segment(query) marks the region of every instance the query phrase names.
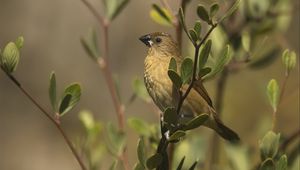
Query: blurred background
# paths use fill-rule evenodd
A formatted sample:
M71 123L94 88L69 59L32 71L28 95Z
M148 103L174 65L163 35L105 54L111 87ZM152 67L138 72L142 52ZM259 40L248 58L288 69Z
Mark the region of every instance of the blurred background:
M82 97L79 105L68 114L62 118L63 127L74 142L83 135L83 128L78 119L78 112L83 109L87 109L93 112L96 118L104 122L110 121L116 123L116 118L110 96L102 75L98 67L85 53L80 43L80 38L88 33L89 29L93 27L98 30L99 26L94 18L80 0L38 0L28 0L24 1L14 0L0 0L0 47L3 48L6 43L15 39L20 35L24 35L25 43L21 51L21 60L17 71L15 75L23 85L45 107L50 111L50 103L48 97L48 86L50 72L54 70L57 77L58 88L61 92L66 85L72 82L79 82L82 86ZM78 170L79 166L56 129L40 112L9 80L1 71L0 76L0 170ZM244 143L254 147L259 147L257 142L270 127L272 109L267 101L266 86L270 79L274 78L281 82L285 73L279 56L272 64L263 69L244 69L237 74L233 74L229 77L225 94L223 120L239 133ZM137 77L143 79L143 63L146 52L146 47L138 41L138 37L150 32L165 31L174 35L173 29L169 27L163 27L152 21L148 12L151 8L151 4L156 1L131 0L128 5L110 26L109 34L110 46L110 61L113 72L118 76L120 83L122 100L127 101L133 93L132 86L132 80ZM282 103L278 112L278 122L277 131L287 135L299 127L299 58L298 63L295 70L291 73ZM284 47L295 51L299 57L299 29L300 22L299 17L299 1L291 0L290 21L280 32L282 39L278 40ZM126 118L135 116L152 123L158 123L157 115L153 111L152 106L138 99L126 109ZM127 128L129 145L128 150L130 157L130 164L133 165L136 159L136 150L137 136L132 129ZM195 5L201 1L194 0L189 6L187 12L188 20L194 21L195 16ZM214 101L215 97L216 80L209 81L205 84ZM90 0L101 12L101 0ZM174 10L177 3L174 3Z

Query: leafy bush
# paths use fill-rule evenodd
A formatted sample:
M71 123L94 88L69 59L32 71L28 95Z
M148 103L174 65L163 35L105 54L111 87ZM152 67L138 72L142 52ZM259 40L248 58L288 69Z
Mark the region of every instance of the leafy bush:
M171 59L167 72L178 94L180 94L177 106L167 108L161 116L161 121L155 124L151 124L142 119L134 117L125 118L126 106L133 103L138 98L151 105L151 101L143 83L140 79L134 79L133 84L133 94L127 103L121 103L118 84L115 80L108 62L108 31L112 22L118 17L129 2L129 0L102 0L105 11L103 15L86 0L81 0L99 22L104 39L100 44L104 47L101 52L96 33L93 29L88 36L80 39L86 53L99 67L103 73L114 105L118 124L106 123L96 120L91 112L84 110L79 113L79 118L85 130L85 135L76 147L65 133L60 121L61 117L68 113L79 102L81 94L80 84L74 83L67 86L59 99L56 91L57 87L56 75L53 71L50 75L49 96L52 109L49 113L39 103L22 85L13 74L18 66L24 41L22 36L18 37L16 41L7 43L0 53L0 59L1 69L7 76L40 110L57 128L66 142L83 170L88 169L95 170L101 168L105 155L110 154L113 160L110 169L133 169L137 170L148 169L191 169L225 169L242 170L257 169L296 170L300 156L298 151L299 143L295 148L287 149L299 136L300 130L295 128L295 132L291 136L283 137L276 129L278 107L282 100L288 78L297 65L297 57L295 52L287 49L282 53L282 64L285 70L282 82L278 83L276 79L271 79L266 87L266 91L272 110L272 126L258 142L260 153L260 162L250 162L250 157L259 157L250 152L248 146L242 142L234 144L225 144L222 148L216 135L212 137L210 143L204 142L203 137L194 132L204 124L209 117L208 113L203 113L186 122L180 122L178 116L183 103L194 84L212 81L217 81L215 108L220 115L222 111L224 88L228 78L233 73L238 73L247 68L252 69L264 69L275 60L282 50L277 43L271 40L266 48L261 47L266 36L282 33L286 26L290 17L286 12L290 8L290 2L281 0L274 1L270 0L264 1L253 0L232 2L231 5L213 3L209 5L198 4L196 11L197 19L191 28L187 25L185 13L190 4L190 0L182 0L178 10L173 10L167 0L162 0L160 4L153 3L149 16L157 23L175 30L179 47L194 57L185 57L179 70L175 59ZM127 149L129 138L124 126L128 126L138 134L137 151L132 151ZM137 155L136 165L131 166L128 161L128 155ZM225 154L226 160L221 162L218 158L222 150ZM181 90L183 85L189 86L186 91ZM186 36L190 43L182 41ZM246 104L248 98L243 98Z

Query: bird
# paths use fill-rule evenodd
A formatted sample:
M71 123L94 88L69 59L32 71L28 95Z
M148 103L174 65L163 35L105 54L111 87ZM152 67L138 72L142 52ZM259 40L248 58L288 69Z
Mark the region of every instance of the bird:
M150 96L157 107L163 112L169 107L176 107L178 103L178 91L174 90L173 84L168 75L168 69L171 58L175 59L177 63L177 68L180 68L183 58L177 43L173 39L170 34L162 32L155 32L153 33L147 34L140 37L139 40L143 42L148 48L148 51L144 61L144 82L147 90ZM180 117L190 120L196 116L203 113L207 113L209 118L203 125L215 131L223 138L228 141L232 142L236 142L240 140L238 134L223 124L223 122L217 117L217 113L214 109L212 101L203 85L202 81L196 81L193 86L190 92L184 101L180 111ZM188 87L188 84L182 86L182 91L185 92Z

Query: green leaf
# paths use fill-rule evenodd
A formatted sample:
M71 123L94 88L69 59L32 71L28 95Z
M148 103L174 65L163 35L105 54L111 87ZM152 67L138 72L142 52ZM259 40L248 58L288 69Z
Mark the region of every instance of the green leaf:
M0 63L2 68L5 72L10 74L11 73L15 71L19 62L20 58L20 54L19 49L14 42L9 42L4 48L2 52L2 54L0 54Z
M19 50L24 46L24 37L23 36L19 36L16 40L15 43Z
M140 163L136 163L133 169L136 170L145 170L145 169Z
M65 114L67 109L70 105L71 99L72 99L72 95L68 93L63 97L63 98L60 104L59 111L60 116L64 116L62 115Z
M194 170L195 169L198 162L196 160L191 167L190 166L189 170Z
M297 62L296 61L296 53L293 51L285 50L282 55L282 59L283 65L284 65L286 69L286 73L289 74L290 71L295 68Z
M117 129L110 121L107 125L107 129L108 137L109 141L108 146L111 146L111 150L114 154L119 155L123 150L125 145L126 139L126 137L124 133L117 130Z
M176 109L173 107L168 107L164 112L163 116L164 116L163 118L164 122L165 122L171 125L171 124L176 125L177 123L177 116Z
M182 63L181 66L181 77L183 84L189 83L191 80L193 72L193 60L189 58L185 58Z
M245 51L248 52L250 51L251 38L249 32L245 31L242 33L242 44Z
M49 94L49 96L52 108L54 112L58 111L55 109L57 109L56 96L56 79L55 72L52 72L50 76Z
M214 77L215 75L223 70L224 66L228 64L231 59L230 48L230 47L228 44L225 49L223 51L221 56L216 59L218 60L216 60L211 72L202 78L207 79Z
M201 22L200 21L196 21L194 26L194 30L196 33L198 39L200 39L201 33Z
M238 8L239 6L240 0L236 0L234 4L233 4L229 10L227 10L227 12L223 15L224 16L220 18L218 22L219 23L220 23L228 17L232 15Z
M141 166L142 164L142 166L145 170L146 166L145 164L146 160L145 155L146 157L145 148L146 148L144 143L144 139L142 138L140 138L138 142L137 151L138 159Z
M261 154L262 161L268 158L275 158L276 155L278 151L279 144L280 134L275 134L274 132L270 131L263 137L263 139L259 141L259 146Z
M179 130L177 131L170 136L168 140L169 141L174 141L178 140L187 134L183 131L181 130Z
M86 38L81 38L81 43L85 51L88 55L90 57L94 60L96 60L100 57L100 53L99 46L98 44L96 31L93 29L92 28L89 32L88 36L84 37Z
M213 15L214 17L217 12L218 12L219 8L219 5L216 3L215 3L211 5L210 8L210 16L212 19Z
M189 33L192 39L193 43L196 43L198 41L198 37L197 33L193 30L191 30L193 29L189 30Z
M183 165L185 160L185 155L181 160L179 164L180 165L178 165L176 170L182 170Z
M268 158L262 162L260 168L260 170L275 170L275 168L274 161L270 158Z
M176 59L172 57L170 60L168 69L171 70L175 71L176 73L177 71L177 64Z
M133 87L134 94L146 102L150 102L150 98L144 83L143 81L137 78L135 79L134 79L132 87Z
M209 116L210 115L203 113L205 114L202 114L194 118L188 122L184 128L185 131L197 128L202 125L208 120Z
M130 0L103 0L104 6L105 4L106 14L110 20L111 21L115 19L120 13L122 11L129 1Z
M140 135L147 137L148 137L152 134L151 133L149 129L149 124L147 124L144 120L132 117L127 120L128 126L134 130Z
M171 80L172 81L174 86L179 90L181 87L183 83L181 77L173 70L168 70L168 75Z
M277 109L277 107L279 100L279 87L277 81L274 79L273 79L269 81L267 88L267 92L269 100L270 103L274 111L278 110Z
M61 102L60 101L59 112L60 116L62 116L68 112L79 102L81 95L81 88L79 84L75 83L70 85L65 89ZM71 95L70 101L69 102L67 106L67 108L66 105L62 107L63 101L66 95ZM67 101L68 100L64 101L67 102ZM68 103L63 103L66 104ZM64 108L65 106L66 108ZM63 108L65 109L62 109Z
M207 11L204 7L205 6L199 5L198 5L197 9L197 13L200 18L204 21L208 23L210 22L210 20L209 15Z
M200 53L198 67L200 71L205 65L209 56L211 49L212 41L210 40L208 40L205 44Z
M287 170L288 163L287 158L287 156L286 155L282 155L278 161L277 160L276 166L276 170Z
M152 8L150 12L150 16L153 20L159 24L167 26L172 26L172 16L170 12L166 9L156 4L154 4L153 3Z
M204 67L206 68L201 69L198 74L198 77L202 78L203 77L210 73L212 70L212 69L208 67Z
M159 165L161 164L163 158L161 154L157 153L155 154L149 158L148 159L146 163L148 168L150 169L154 169L155 168Z
M118 161L116 159L111 165L109 169L110 170L116 170Z
M92 113L90 111L86 110L81 110L83 111L80 111L79 115L79 119L84 126L87 132L92 133L97 133L101 131L102 127L102 125L98 122L96 122L94 118Z

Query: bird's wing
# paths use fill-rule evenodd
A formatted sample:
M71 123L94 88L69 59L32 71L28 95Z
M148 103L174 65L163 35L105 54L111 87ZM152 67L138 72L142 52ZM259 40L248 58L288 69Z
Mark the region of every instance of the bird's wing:
M201 78L200 80L195 81L193 87L193 89L199 93L208 104L209 106L213 108L213 104L211 98L209 96L207 91L203 85Z

